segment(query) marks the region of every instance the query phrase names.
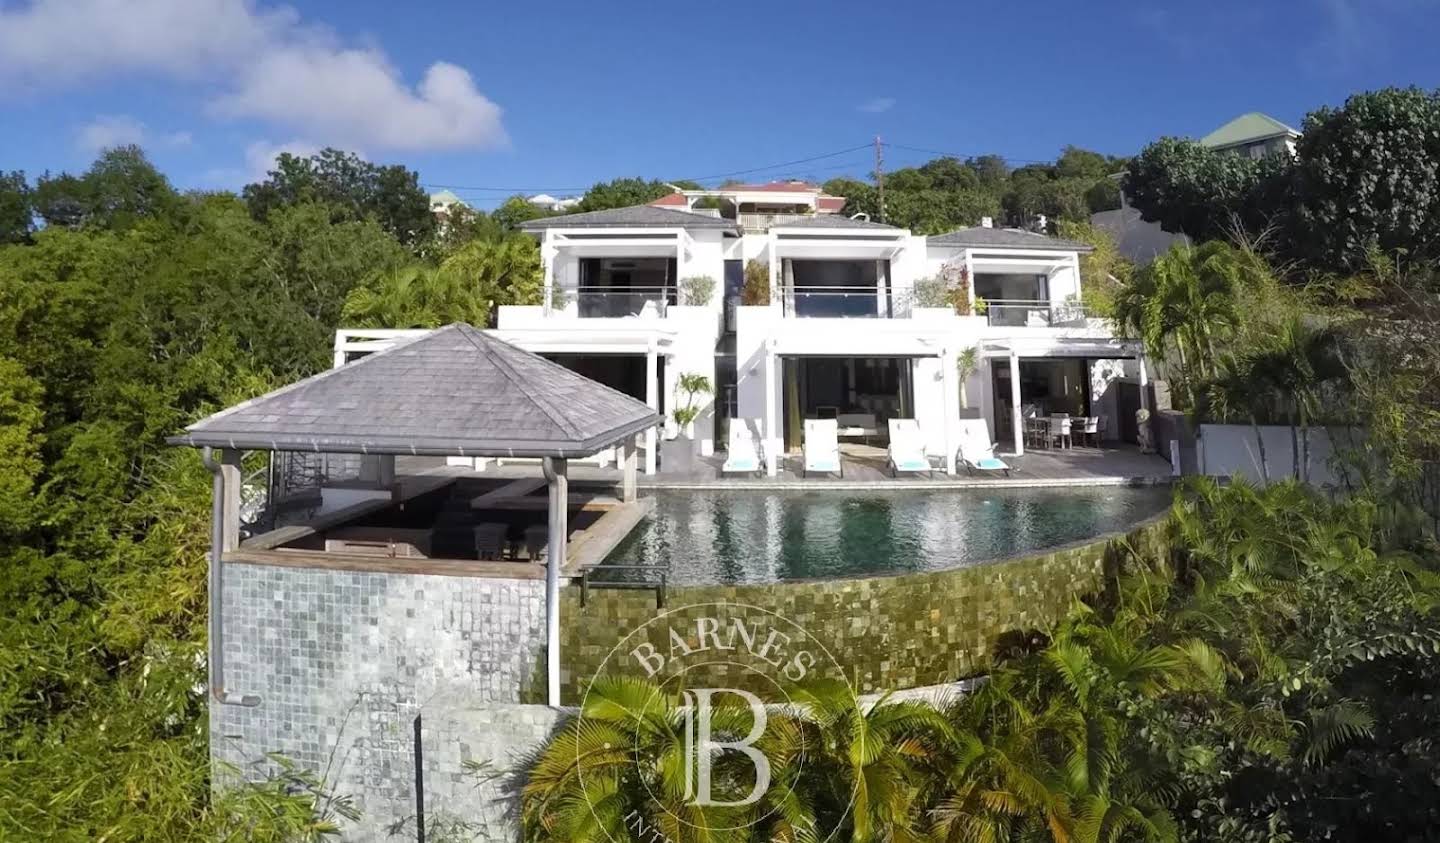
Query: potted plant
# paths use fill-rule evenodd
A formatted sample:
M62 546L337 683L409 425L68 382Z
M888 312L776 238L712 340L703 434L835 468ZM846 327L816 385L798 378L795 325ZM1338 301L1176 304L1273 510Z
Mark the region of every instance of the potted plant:
M676 405L671 414L676 424L677 431L675 438L662 441L660 454L663 470L674 473L687 473L693 469L696 453L693 424L700 412L696 404L696 396L712 394L714 389L708 377L695 373L681 373L676 384Z
M750 306L767 305L771 303L770 276L770 271L768 266L757 259L752 259L746 263L744 270L744 281L741 293L741 305Z
M705 275L698 275L684 278L680 280L679 285L681 296L681 304L689 306L704 306L710 303L716 284L715 278Z

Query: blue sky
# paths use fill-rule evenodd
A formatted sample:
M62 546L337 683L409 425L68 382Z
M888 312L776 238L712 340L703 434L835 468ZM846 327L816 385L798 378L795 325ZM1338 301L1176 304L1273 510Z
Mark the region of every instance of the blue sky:
M934 155L901 146L963 154L1000 153L1017 163L1054 157L1067 142L1115 154L1129 154L1162 134L1200 135L1239 113L1258 109L1298 126L1305 113L1356 91L1389 85L1440 86L1440 0L1304 0L1190 3L1096 0L1086 3L790 3L446 2L172 0L0 0L0 169L81 169L107 143L139 141L180 187L238 187L262 171L276 150L342 146L377 161L406 163L428 184L568 193L618 175L697 179L855 148L880 134L888 143L887 168L919 163ZM865 175L872 165L866 150L745 174L752 179ZM507 190L457 190L480 206L494 205Z

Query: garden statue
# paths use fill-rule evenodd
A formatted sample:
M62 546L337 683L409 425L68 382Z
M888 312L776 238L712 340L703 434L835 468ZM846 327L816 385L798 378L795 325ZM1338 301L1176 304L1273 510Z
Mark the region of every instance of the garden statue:
M1137 440L1141 454L1156 453L1152 433L1149 423L1151 414L1146 407L1136 410L1135 416L1137 425Z

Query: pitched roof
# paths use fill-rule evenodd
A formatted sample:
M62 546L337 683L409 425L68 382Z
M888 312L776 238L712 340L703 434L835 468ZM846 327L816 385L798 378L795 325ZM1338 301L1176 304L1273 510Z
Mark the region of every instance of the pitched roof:
M781 229L794 228L823 228L846 229L879 229L899 231L899 227L863 219L856 219L836 214L815 214L798 219L777 224L772 227Z
M976 226L965 228L939 235L932 235L927 238L927 245L940 247L1007 248L1036 250L1090 252L1094 248L1083 242L1058 238L1022 230Z
M170 439L171 444L257 450L297 450L322 452L477 456L575 457L588 455L660 422L660 416L642 402L459 322L245 402L190 425L184 434Z
M663 207L668 206L676 206L688 208L689 200L684 194L676 192L659 198L650 203L651 206Z
M703 229L738 230L735 222L711 216L651 205L639 205L598 211L567 214L536 219L521 223L519 227L526 232L541 231L548 228L613 227L639 228L656 227Z
M1239 145L1281 136L1298 136L1299 132L1281 121L1260 112L1252 112L1236 117L1205 136L1199 141L1204 147L1221 148Z

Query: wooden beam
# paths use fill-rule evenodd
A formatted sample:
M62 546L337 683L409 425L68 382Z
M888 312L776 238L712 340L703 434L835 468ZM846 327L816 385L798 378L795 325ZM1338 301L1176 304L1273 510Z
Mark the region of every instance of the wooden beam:
M506 562L435 558L392 558L308 550L257 550L242 549L226 553L223 558L226 563L306 569L511 579L536 580L545 578L545 567L528 562Z

